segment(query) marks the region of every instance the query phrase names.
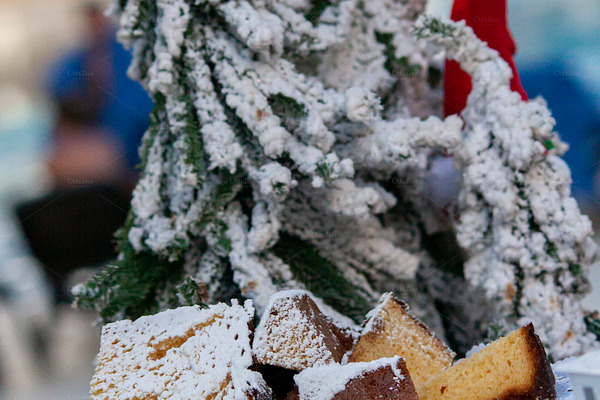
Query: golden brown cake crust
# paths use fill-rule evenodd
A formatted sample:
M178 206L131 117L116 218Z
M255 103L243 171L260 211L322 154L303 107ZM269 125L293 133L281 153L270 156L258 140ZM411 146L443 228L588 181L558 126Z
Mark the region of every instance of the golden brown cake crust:
M533 324L531 323L522 328L527 336L530 354L529 355L534 362L536 370L534 382L535 386L533 387L526 394L520 393L508 392L501 396L499 400L535 400L537 399L552 400L556 399L555 382L555 377L541 340L535 332Z
M539 338L535 333L533 325L529 324L490 344L468 358L454 365L440 374L433 377L424 384L417 387L420 398L430 400L445 398L455 400L471 399L486 400L556 400L554 375L542 344Z
M433 339L433 345L442 353L448 354L449 362L450 365L455 355L449 347L441 340L421 321L413 315L408 304L394 295L393 294L388 298L391 300L402 309L404 313L410 320L422 329L424 333ZM374 321L373 329L370 331L365 333L360 337L359 341L364 338L368 339L372 336L376 336L384 330L385 324L381 321ZM357 359L357 357L354 352L350 355L349 362L360 361L365 361ZM360 346L356 346L355 351L359 350ZM375 314L372 318L379 318ZM364 324L366 324L369 320L367 319Z
M338 340L345 354L353 349L358 338L358 332L354 328L346 327L342 327L337 324L335 320L325 315L325 319L328 323L331 331Z
M334 324L320 310L314 301L307 292L298 290L291 290L278 293L272 296L260 322L255 332L253 343L254 360L258 363L299 371L311 366L342 362L343 357L352 345L353 341L352 337Z
M363 332L349 358L349 362L366 362L382 357L390 357L396 355L405 358L413 380L417 386L425 382L431 375L436 374L453 364L454 354L430 329L411 313L408 305L391 293L385 293L381 298L377 307L369 313L365 322Z
M400 306L409 318L420 327L429 335L435 339L435 343L441 353L442 352L447 353L452 360L454 359L455 355L448 345L438 338L433 331L420 320L412 314L410 310L410 306L405 302L392 295L391 297L394 302Z
M399 357L391 359L385 359L389 364L381 364L377 368L371 369L367 368L363 373L358 374L347 381L343 389L327 397L329 400L360 400L373 399L408 400L418 400L418 396L406 365L403 359ZM293 392L289 393L285 400L301 400L300 394L301 390L297 385ZM320 397L321 393L310 392L307 394L305 390L302 400L316 395ZM380 364L382 360L377 360L370 363L360 363L361 366L367 366L370 364ZM354 368L360 364L340 366L338 368ZM308 379L307 381L300 381L304 383L315 384ZM327 371L323 370L323 374L327 374ZM331 379L335 380L335 373Z
M388 367L366 373L359 379L350 381L346 387L345 390L335 395L332 400L376 399L384 396L388 399L405 400L418 400L417 394L409 373L406 367L404 360L400 359L398 361L397 368L403 370L404 379L399 382L396 377L392 369Z
M221 303L203 309L198 306L184 307L164 311L155 315L142 317L134 321L125 320L105 325L103 330L97 368L90 386L92 400L151 400L176 397L183 400L202 399L228 399L267 400L272 398L270 390L259 373L249 370L252 363L250 340L251 332L250 326L255 312L250 301L241 306L236 300L232 300L231 306Z

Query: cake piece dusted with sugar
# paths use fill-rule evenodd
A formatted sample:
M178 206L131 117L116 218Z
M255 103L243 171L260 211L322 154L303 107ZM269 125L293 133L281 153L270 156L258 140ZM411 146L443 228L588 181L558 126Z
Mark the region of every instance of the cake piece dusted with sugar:
M363 362L375 360L384 357L390 357L398 355L404 358L413 381L417 387L430 377L439 373L453 363L454 353L428 328L409 312L408 305L395 297L392 293L385 293L381 298L377 307L368 314L362 334L349 358L349 362Z
M294 391L288 395L287 400L354 400L375 399L398 400L419 400L416 391L403 359L397 356L392 358L385 358L369 362L351 363L346 365L334 364L320 367L308 368L295 376L296 387Z
M330 364L336 362L340 362L352 343L344 337L344 332L334 325L331 320L322 313L314 301L307 292L299 290L278 292L271 297L256 331L253 346L254 355L258 363L299 371L309 367Z
M416 385L420 400L465 400L491 400L496 399L507 400L511 399L528 400L556 400L555 383L555 378L543 346L535 332L533 325L529 324L490 344L468 358L462 360L438 375L433 377L422 385Z
M271 392L260 375L248 369L252 363L250 340L254 309L249 301L242 306L232 299L232 305L218 304L205 309L196 306L179 308L140 318L134 321L124 320L106 325L103 329L97 368L91 384L91 400L155 400L160 399L183 400L213 399L230 400L272 399Z

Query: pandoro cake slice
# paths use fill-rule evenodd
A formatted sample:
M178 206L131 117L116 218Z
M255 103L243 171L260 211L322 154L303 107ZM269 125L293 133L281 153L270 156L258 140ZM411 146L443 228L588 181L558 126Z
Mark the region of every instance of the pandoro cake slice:
M297 371L301 371L308 367L339 363L352 344L352 340L348 338L344 332L333 324L331 320L322 313L308 292L300 290L292 290L276 293L271 297L264 313L255 332L253 344L253 350L256 362Z
M154 400L161 399L184 400L212 399L231 400L247 399L266 400L272 398L271 392L259 373L249 370L253 361L250 340L254 309L249 300L242 306L232 299L232 305L218 304L204 309L197 306L179 308L162 312L152 316L145 316L133 321L125 320L105 325L102 331L101 344L96 371L91 383L91 400Z
M392 293L386 293L381 296L378 306L367 314L363 331L352 353L349 358L349 362L366 362L385 357L401 356L405 361L413 381L417 387L432 376L438 374L452 364L455 354L428 328L410 313L408 305L395 297Z
M294 377L296 384L295 390L289 394L286 400L354 400L375 399L398 400L419 400L416 391L403 359L397 356L392 358L385 358L369 362L362 362L343 365L335 364L319 367L307 368Z
M555 378L543 346L534 330L533 324L529 324L490 344L468 358L464 359L416 388L421 400L432 400L436 399L451 400L510 400L556 400L555 383Z

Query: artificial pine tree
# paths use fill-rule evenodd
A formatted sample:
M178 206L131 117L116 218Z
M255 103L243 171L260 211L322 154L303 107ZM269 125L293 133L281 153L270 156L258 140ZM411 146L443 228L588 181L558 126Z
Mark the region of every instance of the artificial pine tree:
M77 305L97 309L104 321L153 313L166 308L239 297L253 299L260 313L272 293L289 287L310 289L327 312L359 321L382 291L394 290L413 305L417 314L461 351L493 329L510 329L531 319L556 359L597 347L598 321L585 313L578 300L589 290L586 274L596 255L589 221L581 215L569 192L569 171L559 157L566 149L552 129L554 122L542 101L524 102L509 89L510 68L462 23L444 23L422 16L424 0L116 0L112 9L120 18L119 40L134 52L129 74L143 84L156 103L141 150L142 170L126 225L118 232L119 259L75 290ZM440 81L441 47L473 77L473 90L463 115L441 119ZM442 154L454 154L462 177L458 213L441 207L423 193L432 167Z

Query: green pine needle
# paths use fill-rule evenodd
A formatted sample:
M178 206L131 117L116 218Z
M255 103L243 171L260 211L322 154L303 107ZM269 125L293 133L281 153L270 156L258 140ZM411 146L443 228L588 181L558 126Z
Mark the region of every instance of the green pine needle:
M105 323L125 316L134 319L140 316L152 314L159 311L159 306L156 295L169 284L174 284L182 278L182 262L171 263L159 257L150 251L136 252L129 252L123 253L128 255L111 266L105 268L82 286L82 290L76 295L75 303L78 307L98 310L101 318Z
M391 33L385 33L377 32L375 33L377 41L384 45L385 45L385 52L386 60L384 66L389 73L395 76L402 77L409 77L418 74L422 68L420 65L410 64L408 58L405 56L398 58L396 56L396 47L393 43L393 39L394 35Z
M324 300L328 304L341 313L348 316L358 323L362 322L366 313L371 309L372 305L362 293L344 277L335 265L318 254L316 248L312 245L286 233L282 233L279 240L271 250L278 257L291 268L294 278L304 284L308 290Z
M328 6L332 4L332 0L312 0L312 6L310 10L305 14L305 18L313 24L313 25L317 25L320 17Z
M600 315L598 315L598 311L594 313L589 315L584 318L585 323L586 325L587 331L595 335L599 341L600 339Z
M284 95L280 93L276 93L278 94L270 95L267 99L275 115L279 116L281 118L288 118L297 119L302 118L307 116L305 106L299 103L294 99L290 97Z

